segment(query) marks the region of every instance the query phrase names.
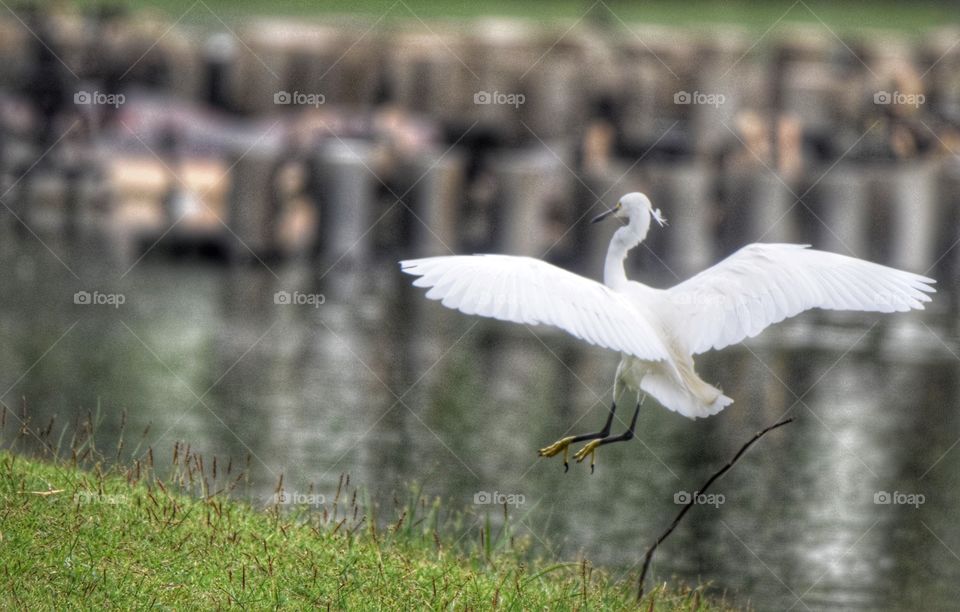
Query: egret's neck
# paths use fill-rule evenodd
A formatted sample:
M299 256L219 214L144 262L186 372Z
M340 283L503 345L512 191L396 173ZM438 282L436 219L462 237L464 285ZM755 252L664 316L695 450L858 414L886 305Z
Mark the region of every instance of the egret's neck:
M614 235L609 246L604 269L604 284L612 288L623 286L627 281L624 266L624 261L629 251L641 243L645 238L649 229L650 220L649 215L640 215L630 220L629 224L617 230Z

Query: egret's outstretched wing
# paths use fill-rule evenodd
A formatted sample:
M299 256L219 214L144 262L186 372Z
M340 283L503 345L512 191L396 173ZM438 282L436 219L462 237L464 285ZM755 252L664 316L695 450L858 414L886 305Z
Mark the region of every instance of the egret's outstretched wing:
M652 361L658 361L667 358L666 348L648 320L623 296L596 282L533 258L500 255L434 257L400 262L403 272L421 277L414 281L415 286L431 288L425 297L439 300L445 306L465 313L531 325L541 324L552 325L590 343Z
M768 326L811 308L888 312L923 309L923 302L930 301L932 279L847 256L809 249L807 245L777 244L751 244L710 268L668 290L665 295L670 303L664 305L666 312L674 314L674 328L679 340L693 353L722 348L758 334Z

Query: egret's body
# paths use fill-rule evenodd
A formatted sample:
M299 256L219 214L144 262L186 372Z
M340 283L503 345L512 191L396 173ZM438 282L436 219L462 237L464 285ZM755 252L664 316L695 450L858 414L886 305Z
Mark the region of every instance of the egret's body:
M627 279L623 263L629 251L644 241L653 218L663 225L663 219L644 194L632 193L594 221L613 215L628 220L613 236L606 256L603 285L533 258L496 255L434 257L400 262L403 271L419 277L413 284L431 288L426 297L441 300L443 305L467 313L520 323L552 325L590 343L622 353L614 384L614 403L603 431L565 438L540 451L546 457L566 450L571 442L592 440L577 454L578 461L593 453L598 445L632 438L637 412L624 436L608 437L618 394L624 390L649 394L667 408L694 419L715 414L734 401L695 373L693 356L755 336L768 326L811 308L889 312L922 309L934 280L862 260L790 244L751 244L683 283L662 291Z

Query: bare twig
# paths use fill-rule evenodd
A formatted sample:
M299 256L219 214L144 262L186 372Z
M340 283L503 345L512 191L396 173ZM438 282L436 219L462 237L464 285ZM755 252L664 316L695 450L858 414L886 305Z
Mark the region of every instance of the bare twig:
M793 421L793 417L778 422L758 432L749 440L745 443L726 465L712 475L690 498L677 515L671 524L648 548L645 555L638 583L638 589L637 602L642 599L644 592L644 583L654 551L675 529L681 520L696 502L698 494L702 494L718 479L730 470L733 466L748 449L752 445L769 432Z

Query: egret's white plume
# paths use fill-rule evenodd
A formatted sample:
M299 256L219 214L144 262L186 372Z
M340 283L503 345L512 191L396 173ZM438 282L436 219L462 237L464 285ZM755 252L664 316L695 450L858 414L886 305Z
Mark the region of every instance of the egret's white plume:
M653 218L657 221L661 228L669 224L659 208L652 210L652 214Z

